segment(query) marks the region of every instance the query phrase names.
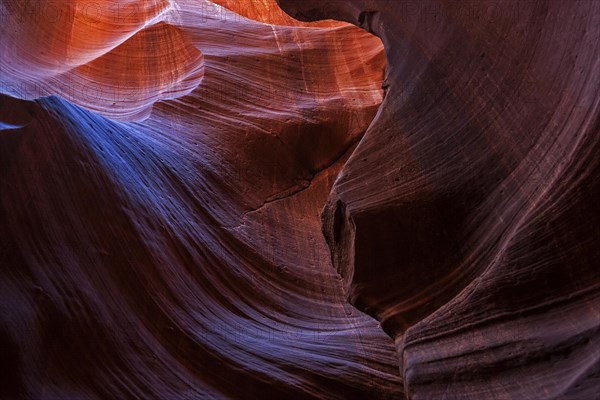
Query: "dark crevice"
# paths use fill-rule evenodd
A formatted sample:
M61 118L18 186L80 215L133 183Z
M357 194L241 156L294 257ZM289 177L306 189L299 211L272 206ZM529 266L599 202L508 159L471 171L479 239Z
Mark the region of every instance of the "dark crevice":
M334 242L336 244L340 243L341 239L342 231L344 226L345 208L345 204L340 200L336 201L336 206L334 214L333 230Z

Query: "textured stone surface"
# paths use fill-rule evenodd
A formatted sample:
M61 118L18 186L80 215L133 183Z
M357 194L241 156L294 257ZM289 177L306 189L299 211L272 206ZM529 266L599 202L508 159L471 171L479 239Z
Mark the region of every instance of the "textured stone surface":
M76 18L64 25L19 24L23 17L16 11L6 14L11 22L2 27L2 80L6 83L0 105L0 244L0 342L2 346L0 397L40 399L73 398L297 398L400 397L401 388L393 343L372 319L347 304L321 231L319 214L340 167L373 118L382 99L381 85L385 63L381 41L348 24L335 23L301 27L269 25L240 17L203 1L179 1L167 12L157 6L131 24L109 25L108 37L92 38L93 29L71 38L66 32L87 26ZM175 83L193 73L202 60L202 80L187 79L189 94L180 93L156 104ZM87 80L101 87L100 96L88 98L85 90L68 95L61 91L67 81L86 88ZM63 64L64 48L79 52L76 64ZM102 56L93 59L85 54L94 42ZM111 92L125 93L122 103L109 103ZM41 86L44 92L22 92L22 85ZM33 101L18 101L48 94L57 95ZM4 7L20 7L23 3L2 3ZM39 55L38 48L58 54ZM30 53L19 47L27 41ZM19 26L17 35L8 27Z
M366 0L328 2L280 0L281 7L300 19L335 18L355 23L383 38L389 64L385 84L387 92L381 111L342 170L325 207L322 220L334 263L343 276L350 302L380 321L384 330L396 340L406 394L413 399L455 398L468 399L595 398L600 389L600 276L599 215L596 202L599 197L600 3L592 1L564 2L480 2L472 4L441 1L415 2Z
M99 1L1 0L0 43L0 399L234 398L593 399L600 388L600 250L598 210L600 108L600 3L592 0L483 2L375 0L208 0Z

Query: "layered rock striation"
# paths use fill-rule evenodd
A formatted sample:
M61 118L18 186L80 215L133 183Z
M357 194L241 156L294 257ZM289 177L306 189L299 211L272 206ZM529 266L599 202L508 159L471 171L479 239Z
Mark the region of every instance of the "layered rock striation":
M599 197L600 69L600 5L595 1L483 2L376 0L268 0L239 2L227 0L79 1L4 1L0 3L0 381L0 397L10 399L235 398L592 399L600 389L600 271L600 221L595 202Z
M294 17L304 20L335 18L358 25L382 38L387 53L386 96L378 115L337 178L323 213L323 227L336 269L341 273L350 303L379 320L383 328L396 341L406 395L415 399L456 398L594 399L599 388L600 245L599 214L594 199L599 198L600 68L600 8L596 2L481 2L472 5L445 1L414 2L365 0L331 2L280 0L279 4Z
M381 101L385 60L380 40L348 24L278 25L255 21L206 1L129 2L149 10L128 24L114 17L112 8L101 8L102 26L88 24L77 17L52 27L21 13L25 3L2 2L6 24L2 28L2 80L6 82L0 102L0 287L1 397L10 399L109 398L296 398L401 397L401 388L393 343L373 320L347 304L320 228L320 211L340 168L374 116ZM114 102L109 93L126 93L122 102ZM99 90L97 96L87 97L88 83ZM60 90L69 81L73 94ZM65 53L72 54L73 64L65 62ZM86 5L69 2L68 8Z

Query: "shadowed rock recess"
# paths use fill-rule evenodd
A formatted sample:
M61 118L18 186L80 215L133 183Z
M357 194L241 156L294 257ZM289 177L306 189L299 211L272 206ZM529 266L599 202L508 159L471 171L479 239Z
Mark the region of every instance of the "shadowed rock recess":
M595 399L600 391L600 77L600 2L594 0L418 1L392 0L97 0L0 0L0 399L8 399L540 399Z

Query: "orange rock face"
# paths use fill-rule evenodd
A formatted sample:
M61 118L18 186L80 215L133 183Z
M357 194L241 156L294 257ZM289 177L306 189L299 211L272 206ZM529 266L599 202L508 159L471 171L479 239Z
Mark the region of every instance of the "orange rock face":
M320 211L340 168L374 116L381 101L385 61L380 40L346 23L271 25L249 19L208 2L181 1L149 7L147 2L126 3L143 7L131 22L114 21L112 8L102 8L102 26L88 25L78 17L51 27L22 17L19 4L3 3L7 24L2 27L2 132L0 136L2 313L0 336L3 350L0 390L3 398L275 398L400 396L401 388L393 343L372 319L347 304L320 228ZM86 28L90 30L72 37L71 30Z
M1 1L0 41L0 399L108 398L173 399L230 398L592 399L599 390L600 239L597 209L600 70L600 8L596 2L481 2L362 0L291 0Z

